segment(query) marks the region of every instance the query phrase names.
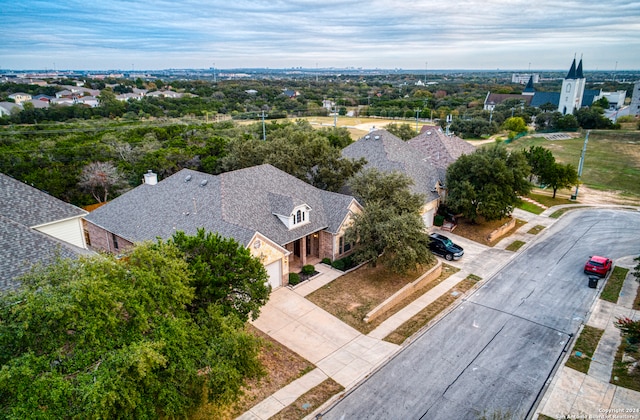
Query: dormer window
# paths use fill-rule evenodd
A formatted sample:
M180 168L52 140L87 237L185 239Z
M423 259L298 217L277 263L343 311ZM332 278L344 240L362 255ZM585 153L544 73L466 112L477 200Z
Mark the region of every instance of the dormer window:
M289 223L287 224L290 229L296 228L302 225L309 223L310 220L309 215L311 208L305 204L303 204L298 206L294 209L289 217Z

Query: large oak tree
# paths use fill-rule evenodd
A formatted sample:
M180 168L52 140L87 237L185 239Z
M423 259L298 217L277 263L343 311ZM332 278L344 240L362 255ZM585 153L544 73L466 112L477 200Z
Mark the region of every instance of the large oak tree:
M527 179L530 169L523 153L519 151L508 152L503 146L496 144L489 147L477 149L474 153L462 156L447 168L446 182L447 192L446 204L453 212L462 214L474 222L481 216L488 220L496 220L510 215L514 207L518 203L520 195L525 195L531 190L531 185Z
M427 233L420 212L425 200L422 195L412 193L410 189L413 181L405 175L397 172L384 173L374 169L367 169L351 179L349 186L353 194L364 206L363 212L353 215L353 223L347 230L345 236L349 242L359 242L354 255L357 262L369 261L374 267L381 256L387 265L396 272L403 272L414 268L418 265L430 262L433 257L428 247L430 239Z

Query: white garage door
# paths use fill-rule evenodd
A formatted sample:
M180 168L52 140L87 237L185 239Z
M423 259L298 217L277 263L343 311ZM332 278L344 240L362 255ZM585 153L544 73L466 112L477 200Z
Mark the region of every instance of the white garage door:
M423 214L423 220L426 228L432 227L434 219L435 209L432 209Z
M273 290L281 286L282 284L282 278L281 261L279 260L277 261L265 266L267 272L269 277L268 281L271 286Z

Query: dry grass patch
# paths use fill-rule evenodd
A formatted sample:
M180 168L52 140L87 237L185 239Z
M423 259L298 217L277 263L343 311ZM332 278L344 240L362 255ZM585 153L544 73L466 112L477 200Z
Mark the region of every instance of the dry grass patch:
M300 419L304 418L327 401L333 396L344 390L342 386L333 380L329 378L306 393L301 396L293 403L269 419L274 420L279 420Z
M389 311L368 324L364 320L366 314L406 285L413 281L433 267L436 263L435 258L433 264L416 269L404 274L396 274L380 263L375 268L365 265L338 278L307 296L307 299L365 335L374 329L394 312ZM427 290L430 284L420 290Z
M504 238L512 234L527 222L516 218L516 223L515 227L503 235L490 242L487 239L488 235L492 232L511 220L511 217L507 217L499 220L489 221L479 218L477 223L473 223L465 218L460 218L454 232L456 234L484 245L493 246Z
M481 278L474 275L470 275L460 282L414 316L385 338L385 341L400 345L406 340L426 325L438 315L452 304L466 292L475 286Z
M217 419L223 420L236 418L277 391L315 368L314 365L253 326L248 325L249 332L259 337L264 341L259 357L267 374L262 379L249 381L243 390L243 395L231 405L222 407L206 404L199 409L190 419L194 420Z

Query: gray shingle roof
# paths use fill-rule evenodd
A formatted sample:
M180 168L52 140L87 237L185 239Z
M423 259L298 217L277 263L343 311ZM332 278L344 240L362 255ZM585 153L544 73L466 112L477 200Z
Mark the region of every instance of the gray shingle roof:
M341 156L354 159L363 158L367 160L366 168L374 167L383 172L400 172L408 176L414 181L413 192L425 194L427 202L437 199L439 195L433 191L439 178L436 168L425 158L418 155L414 147L385 130L376 130L343 149Z
M232 238L247 246L255 232L259 232L281 245L322 229L329 229L340 224L348 212L348 206L353 201L352 197L320 190L270 165L261 165L226 173L216 176L185 169L163 180L156 185L142 185L122 195L86 216L87 220L115 234L133 242L152 240L158 237L168 239L177 229L193 235L199 227ZM285 211L303 203L311 208L309 222L289 230L273 213ZM191 181L186 181L187 175L191 175ZM206 186L201 184L206 179Z
M0 173L0 291L19 286L15 278L28 272L33 265L37 263L45 264L54 261L56 254L63 258L71 258L84 251L37 231L31 228L87 214L84 210L64 202L11 177Z
M417 152L419 156L426 157L438 170L440 176L440 180L444 183L444 175L448 166L457 160L461 155L474 153L476 147L456 136L447 136L439 126L430 126L424 125L419 135L407 141Z
M64 258L74 258L82 251L19 223L0 215L0 292L18 287L19 283L15 279L20 276L26 274L34 265L39 264L45 265L54 261L57 256Z
M0 173L0 214L12 220L29 227L38 226L73 217L77 217L86 214L87 212L77 207L62 201L24 183L8 176Z

